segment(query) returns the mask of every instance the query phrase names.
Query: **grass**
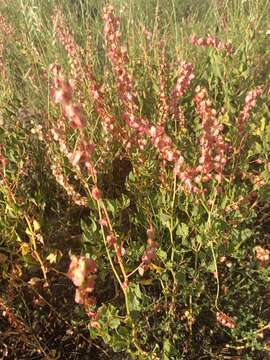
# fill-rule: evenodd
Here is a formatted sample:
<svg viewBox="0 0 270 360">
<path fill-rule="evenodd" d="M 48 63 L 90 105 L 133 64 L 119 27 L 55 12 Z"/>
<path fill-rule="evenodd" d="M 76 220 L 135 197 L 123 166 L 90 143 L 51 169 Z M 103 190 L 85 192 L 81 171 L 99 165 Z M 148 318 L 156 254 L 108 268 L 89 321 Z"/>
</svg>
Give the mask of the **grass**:
<svg viewBox="0 0 270 360">
<path fill-rule="evenodd" d="M 269 62 L 270 0 L 232 1 L 190 1 L 186 0 L 112 1 L 113 9 L 105 1 L 1 0 L 0 5 L 0 259 L 0 295 L 1 321 L 0 354 L 7 359 L 163 359 L 269 359 L 269 205 L 270 183 Z M 232 55 L 218 48 L 217 38 L 221 44 L 233 44 Z M 191 36 L 197 36 L 193 42 L 212 42 L 213 46 L 192 45 Z"/>
</svg>

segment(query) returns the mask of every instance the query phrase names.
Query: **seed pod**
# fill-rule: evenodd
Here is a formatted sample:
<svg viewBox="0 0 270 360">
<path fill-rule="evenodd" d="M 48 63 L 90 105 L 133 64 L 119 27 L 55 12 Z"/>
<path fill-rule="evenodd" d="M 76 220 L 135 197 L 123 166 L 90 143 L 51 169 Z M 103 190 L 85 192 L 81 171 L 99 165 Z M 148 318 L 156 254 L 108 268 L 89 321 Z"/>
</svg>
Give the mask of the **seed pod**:
<svg viewBox="0 0 270 360">
<path fill-rule="evenodd" d="M 217 312 L 216 315 L 217 322 L 218 322 L 223 326 L 231 329 L 235 328 L 236 325 L 234 320 L 230 317 L 224 313 L 220 312 Z"/>
</svg>

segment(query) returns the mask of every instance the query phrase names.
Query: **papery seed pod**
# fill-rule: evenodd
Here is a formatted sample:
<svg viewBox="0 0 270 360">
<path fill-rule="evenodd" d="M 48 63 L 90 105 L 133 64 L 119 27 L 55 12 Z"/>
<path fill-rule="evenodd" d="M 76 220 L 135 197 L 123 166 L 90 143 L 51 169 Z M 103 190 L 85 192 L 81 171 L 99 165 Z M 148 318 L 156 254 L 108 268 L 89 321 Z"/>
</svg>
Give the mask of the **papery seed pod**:
<svg viewBox="0 0 270 360">
<path fill-rule="evenodd" d="M 75 302 L 79 304 L 84 304 L 88 295 L 87 296 L 87 292 L 83 291 L 85 290 L 81 288 L 77 288 L 75 294 Z"/>
<path fill-rule="evenodd" d="M 125 255 L 126 251 L 124 247 L 122 245 L 120 246 L 116 246 L 116 253 L 117 257 L 121 257 Z"/>
<path fill-rule="evenodd" d="M 139 265 L 138 272 L 140 276 L 143 276 L 145 271 L 145 267 L 146 266 L 142 265 L 140 267 Z"/>
<path fill-rule="evenodd" d="M 122 285 L 122 289 L 125 290 L 128 288 L 128 282 L 123 282 Z"/>
<path fill-rule="evenodd" d="M 234 329 L 236 325 L 235 321 L 230 317 L 224 313 L 222 312 L 217 312 L 216 314 L 216 318 L 217 322 L 218 322 L 223 326 L 232 329 Z"/>
<path fill-rule="evenodd" d="M 91 275 L 90 278 L 89 276 L 85 282 L 83 289 L 85 292 L 89 293 L 93 292 L 95 286 L 96 276 L 97 275 Z"/>
<path fill-rule="evenodd" d="M 107 235 L 106 240 L 107 243 L 109 247 L 113 247 L 116 243 L 116 237 L 113 235 Z"/>
<path fill-rule="evenodd" d="M 102 194 L 98 187 L 96 185 L 92 190 L 91 194 L 94 200 L 98 201 L 99 200 L 102 198 Z"/>
<path fill-rule="evenodd" d="M 103 218 L 99 220 L 99 224 L 103 227 L 107 228 L 108 227 L 108 223 L 106 219 Z"/>
<path fill-rule="evenodd" d="M 256 253 L 256 258 L 259 262 L 262 267 L 264 267 L 269 263 L 270 259 L 270 251 L 268 249 L 264 249 L 264 248 L 260 246 L 256 246 L 254 249 Z"/>
<path fill-rule="evenodd" d="M 90 325 L 92 328 L 100 329 L 101 327 L 100 323 L 99 322 L 95 320 L 91 320 Z"/>
</svg>

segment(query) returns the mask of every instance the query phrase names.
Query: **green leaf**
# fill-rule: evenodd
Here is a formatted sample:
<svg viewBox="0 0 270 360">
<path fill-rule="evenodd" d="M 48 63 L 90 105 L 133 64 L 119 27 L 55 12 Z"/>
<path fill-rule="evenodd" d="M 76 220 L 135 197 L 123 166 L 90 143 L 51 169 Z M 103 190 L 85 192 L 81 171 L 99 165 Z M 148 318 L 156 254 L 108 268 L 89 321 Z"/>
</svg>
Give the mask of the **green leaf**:
<svg viewBox="0 0 270 360">
<path fill-rule="evenodd" d="M 189 233 L 189 229 L 187 225 L 188 224 L 182 223 L 181 223 L 177 226 L 176 235 L 178 236 L 182 238 L 182 239 L 186 239 L 187 238 Z"/>
<path fill-rule="evenodd" d="M 141 293 L 140 288 L 138 284 L 130 284 L 128 290 L 128 296 L 130 311 L 132 312 L 136 312 L 141 310 L 141 304 L 139 300 L 141 299 Z"/>
<path fill-rule="evenodd" d="M 127 343 L 126 339 L 121 337 L 119 334 L 115 333 L 112 338 L 111 343 L 112 344 L 110 344 L 114 352 L 120 352 L 127 349 Z"/>
<path fill-rule="evenodd" d="M 167 257 L 167 253 L 163 250 L 159 248 L 157 251 L 157 253 L 158 257 L 159 257 L 164 261 L 166 261 Z"/>
<path fill-rule="evenodd" d="M 180 271 L 176 273 L 175 276 L 176 279 L 178 283 L 182 285 L 186 283 L 186 276 L 185 272 L 181 271 Z"/>
<path fill-rule="evenodd" d="M 167 356 L 170 356 L 171 349 L 171 345 L 169 341 L 166 338 L 163 343 L 163 355 L 162 360 L 168 360 L 171 359 Z"/>
<path fill-rule="evenodd" d="M 115 203 L 112 202 L 114 201 L 107 200 L 106 203 L 107 208 L 109 212 L 111 212 L 113 216 L 115 215 L 116 211 L 116 207 Z"/>
<path fill-rule="evenodd" d="M 121 322 L 119 318 L 114 318 L 110 320 L 108 326 L 113 329 L 114 329 L 118 328 Z"/>
<path fill-rule="evenodd" d="M 170 222 L 171 216 L 168 215 L 161 212 L 159 215 L 159 218 L 163 226 L 164 226 L 168 227 L 170 224 Z"/>
<path fill-rule="evenodd" d="M 261 200 L 266 201 L 270 200 L 270 185 L 268 184 L 264 185 L 264 186 L 260 188 L 259 193 L 259 197 L 260 195 Z"/>
</svg>

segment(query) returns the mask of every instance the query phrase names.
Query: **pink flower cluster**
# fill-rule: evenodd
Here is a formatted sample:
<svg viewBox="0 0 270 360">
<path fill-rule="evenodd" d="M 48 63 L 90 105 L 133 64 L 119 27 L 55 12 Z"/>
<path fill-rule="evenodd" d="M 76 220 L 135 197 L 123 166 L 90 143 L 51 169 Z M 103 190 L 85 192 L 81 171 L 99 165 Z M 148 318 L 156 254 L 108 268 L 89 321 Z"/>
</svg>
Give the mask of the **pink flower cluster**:
<svg viewBox="0 0 270 360">
<path fill-rule="evenodd" d="M 96 300 L 94 296 L 89 297 L 89 294 L 93 292 L 95 284 L 96 276 L 95 274 L 97 270 L 96 263 L 94 260 L 86 258 L 82 256 L 71 256 L 71 261 L 67 275 L 71 280 L 76 287 L 77 287 L 75 295 L 75 302 L 80 304 L 84 304 L 88 308 L 96 304 Z"/>
<path fill-rule="evenodd" d="M 201 156 L 199 160 L 199 164 L 196 169 L 200 175 L 195 179 L 199 182 L 202 181 L 209 181 L 212 177 L 212 172 L 216 173 L 216 179 L 221 183 L 224 168 L 227 162 L 227 146 L 222 134 L 223 126 L 217 121 L 216 111 L 212 107 L 212 102 L 209 100 L 206 89 L 199 86 L 196 89 L 196 95 L 194 99 L 196 109 L 201 119 L 202 135 L 200 140 Z"/>
<path fill-rule="evenodd" d="M 0 30 L 3 36 L 8 37 L 12 35 L 14 31 L 13 30 L 13 29 L 7 21 L 4 16 L 0 15 Z"/>
<path fill-rule="evenodd" d="M 156 126 L 152 125 L 150 128 L 146 128 L 144 129 L 145 133 L 148 137 L 150 137 L 152 144 L 159 150 L 162 157 L 165 161 L 171 162 L 175 162 L 175 163 L 184 161 L 180 154 L 180 151 L 173 148 L 172 139 L 165 132 L 165 131 L 164 127 L 160 126 Z"/>
<path fill-rule="evenodd" d="M 68 54 L 68 58 L 71 68 L 71 74 L 75 82 L 81 82 L 84 77 L 83 67 L 81 61 L 84 57 L 84 53 L 82 49 L 77 44 L 71 31 L 66 27 L 63 13 L 60 9 L 56 9 L 56 10 L 52 17 L 53 24 L 55 28 L 55 31 L 59 41 L 63 46 Z"/>
<path fill-rule="evenodd" d="M 225 50 L 227 55 L 231 55 L 233 52 L 233 47 L 231 43 L 231 42 L 224 43 L 215 37 L 209 35 L 207 38 L 197 37 L 195 35 L 191 35 L 189 39 L 190 43 L 197 46 L 204 47 L 212 47 L 216 49 L 217 50 Z"/>
<path fill-rule="evenodd" d="M 150 263 L 155 259 L 156 255 L 156 251 L 159 246 L 157 242 L 155 241 L 154 240 L 154 232 L 152 226 L 147 230 L 148 241 L 147 239 L 148 246 L 144 252 L 144 253 L 141 260 L 142 260 L 142 262 L 138 270 L 140 275 L 143 276 L 144 272 L 148 270 Z"/>
<path fill-rule="evenodd" d="M 66 50 L 71 68 L 71 75 L 75 84 L 80 83 L 85 79 L 88 80 L 88 86 L 94 105 L 96 113 L 100 116 L 102 126 L 106 134 L 111 134 L 114 140 L 122 141 L 127 137 L 125 129 L 122 129 L 116 124 L 115 119 L 106 108 L 106 101 L 103 92 L 96 79 L 93 73 L 93 66 L 91 57 L 92 53 L 92 39 L 90 35 L 88 37 L 88 46 L 89 62 L 87 65 L 81 61 L 85 58 L 83 49 L 75 42 L 73 33 L 67 27 L 63 16 L 63 12 L 58 9 L 57 8 L 52 18 L 58 40 Z M 81 103 L 83 96 L 81 91 L 78 87 L 77 92 Z"/>
<path fill-rule="evenodd" d="M 81 129 L 85 128 L 86 124 L 86 119 L 82 109 L 80 105 L 74 104 L 72 103 L 73 89 L 72 84 L 68 81 L 63 78 L 61 74 L 61 67 L 58 65 L 54 65 L 50 68 L 54 76 L 53 81 L 53 87 L 51 93 L 51 95 L 55 103 L 59 103 L 64 113 L 70 121 L 70 126 L 75 129 Z"/>
<path fill-rule="evenodd" d="M 84 135 L 83 130 L 86 126 L 86 117 L 81 106 L 73 103 L 72 99 L 73 95 L 73 89 L 71 83 L 63 78 L 61 72 L 61 67 L 58 65 L 52 65 L 51 70 L 54 76 L 53 81 L 53 86 L 51 91 L 51 95 L 55 103 L 59 103 L 63 112 L 70 122 L 70 126 L 74 129 L 78 129 L 80 131 L 79 135 L 79 139 L 76 147 L 73 152 L 67 155 L 69 160 L 74 167 L 81 163 L 87 168 L 88 174 L 95 178 L 96 172 L 91 160 L 91 156 L 95 148 L 95 145 L 87 141 Z M 54 131 L 54 136 L 59 137 L 61 134 Z M 65 150 L 65 145 L 64 147 L 62 143 L 63 150 Z"/>
<path fill-rule="evenodd" d="M 145 119 L 136 115 L 140 110 L 136 102 L 136 95 L 133 88 L 133 78 L 128 71 L 128 57 L 127 50 L 121 46 L 120 41 L 121 34 L 119 30 L 119 19 L 114 16 L 112 5 L 104 8 L 103 19 L 105 22 L 105 26 L 104 30 L 108 56 L 112 64 L 113 71 L 116 79 L 119 97 L 123 105 L 124 112 L 123 117 L 128 126 L 136 131 L 140 137 L 136 139 L 137 146 L 142 150 L 147 143 L 143 136 L 150 138 L 153 145 L 159 150 L 164 163 L 169 162 L 175 162 L 174 173 L 182 180 L 189 190 L 195 192 L 197 188 L 192 185 L 187 172 L 183 172 L 182 166 L 184 161 L 179 150 L 174 149 L 171 138 L 165 132 L 164 126 L 156 125 L 152 125 Z M 181 61 L 179 71 L 179 78 L 175 87 L 172 93 L 175 99 L 183 95 L 194 76 L 192 70 L 192 66 Z M 176 99 L 172 106 L 177 107 Z M 133 145 L 135 142 L 133 135 Z"/>
<path fill-rule="evenodd" d="M 89 91 L 91 95 L 93 103 L 94 103 L 96 113 L 100 116 L 102 126 L 104 130 L 105 134 L 112 134 L 115 140 L 121 138 L 120 134 L 122 133 L 122 129 L 116 124 L 115 119 L 108 111 L 106 108 L 106 103 L 104 95 L 93 74 L 92 75 L 92 70 L 93 69 L 89 68 L 87 74 L 87 78 L 89 82 Z"/>
<path fill-rule="evenodd" d="M 245 105 L 243 110 L 241 111 L 237 121 L 237 126 L 239 131 L 242 132 L 244 131 L 246 122 L 247 122 L 251 115 L 252 108 L 253 109 L 256 105 L 257 97 L 261 96 L 263 92 L 261 87 L 257 87 L 256 89 L 250 91 L 247 95 L 245 99 Z"/>
<path fill-rule="evenodd" d="M 105 23 L 104 32 L 107 50 L 107 54 L 111 62 L 114 75 L 116 80 L 118 95 L 123 107 L 123 118 L 130 128 L 134 129 L 137 133 L 132 136 L 132 141 L 133 145 L 139 145 L 141 149 L 146 145 L 143 138 L 143 134 L 148 125 L 148 121 L 136 115 L 139 113 L 139 109 L 133 84 L 133 77 L 128 70 L 128 63 L 129 59 L 126 47 L 121 46 L 120 40 L 121 36 L 121 32 L 119 30 L 119 19 L 114 14 L 113 7 L 109 5 L 104 8 L 103 13 L 103 19 Z"/>
<path fill-rule="evenodd" d="M 99 115 L 103 129 L 106 135 L 111 134 L 113 141 L 118 140 L 116 141 L 122 142 L 128 137 L 126 129 L 122 128 L 117 124 L 114 116 L 110 112 L 107 108 L 106 101 L 106 96 L 104 95 L 104 91 L 102 87 L 98 83 L 95 77 L 93 72 L 92 53 L 92 39 L 90 35 L 88 37 L 88 42 L 89 46 L 88 53 L 90 53 L 89 62 L 87 66 L 86 77 L 88 81 L 88 86 L 89 90 L 94 106 L 96 113 Z"/>
<path fill-rule="evenodd" d="M 165 126 L 167 119 L 169 111 L 169 103 L 168 98 L 166 92 L 166 80 L 165 76 L 170 72 L 168 61 L 167 63 L 164 51 L 163 50 L 162 58 L 162 62 L 159 66 L 158 70 L 159 84 L 159 95 L 158 114 L 159 112 L 158 120 L 158 124 L 162 126 Z"/>
<path fill-rule="evenodd" d="M 176 84 L 171 93 L 171 111 L 173 115 L 174 119 L 180 120 L 182 126 L 184 125 L 181 120 L 183 119 L 183 116 L 181 111 L 179 107 L 179 98 L 181 98 L 182 97 L 189 86 L 191 82 L 195 77 L 194 73 L 193 72 L 193 67 L 191 63 L 187 63 L 184 61 L 179 61 L 178 63 L 178 67 L 177 76 L 178 76 Z"/>
<path fill-rule="evenodd" d="M 136 131 L 139 135 L 139 139 L 137 139 L 137 144 L 141 150 L 146 144 L 146 140 L 142 138 L 144 135 L 148 136 L 155 147 L 159 149 L 164 160 L 172 162 L 173 161 L 179 165 L 183 160 L 178 150 L 173 149 L 171 138 L 166 134 L 162 126 L 151 126 L 147 120 L 136 115 L 139 111 L 139 108 L 136 102 L 136 95 L 133 88 L 133 78 L 128 71 L 128 57 L 127 50 L 121 46 L 120 41 L 121 34 L 119 30 L 119 19 L 113 15 L 113 6 L 108 6 L 104 8 L 103 20 L 105 21 L 104 31 L 107 47 L 107 52 L 112 64 L 113 70 L 117 83 L 119 97 L 123 105 L 124 112 L 123 117 L 128 126 Z M 181 82 L 176 89 L 180 93 L 182 93 L 187 85 L 190 77 L 189 73 L 190 69 L 190 65 L 184 66 L 183 75 Z"/>
</svg>

